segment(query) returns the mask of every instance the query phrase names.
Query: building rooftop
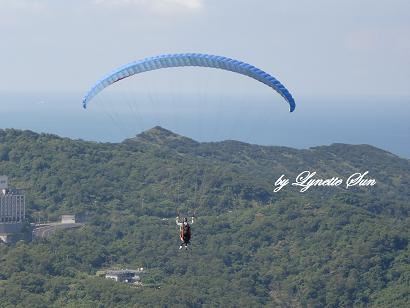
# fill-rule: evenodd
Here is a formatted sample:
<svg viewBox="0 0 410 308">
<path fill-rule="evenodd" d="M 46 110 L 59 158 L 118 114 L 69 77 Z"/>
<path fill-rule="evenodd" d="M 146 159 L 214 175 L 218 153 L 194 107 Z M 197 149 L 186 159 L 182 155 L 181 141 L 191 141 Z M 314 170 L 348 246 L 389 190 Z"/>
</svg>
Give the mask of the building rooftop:
<svg viewBox="0 0 410 308">
<path fill-rule="evenodd" d="M 0 190 L 0 195 L 24 195 L 24 193 L 25 193 L 23 189 L 9 188 L 4 188 Z"/>
<path fill-rule="evenodd" d="M 136 270 L 125 269 L 119 270 L 110 270 L 106 271 L 106 275 L 116 275 L 133 274 L 138 274 L 143 272 L 145 270 L 142 268 L 140 268 Z"/>
</svg>

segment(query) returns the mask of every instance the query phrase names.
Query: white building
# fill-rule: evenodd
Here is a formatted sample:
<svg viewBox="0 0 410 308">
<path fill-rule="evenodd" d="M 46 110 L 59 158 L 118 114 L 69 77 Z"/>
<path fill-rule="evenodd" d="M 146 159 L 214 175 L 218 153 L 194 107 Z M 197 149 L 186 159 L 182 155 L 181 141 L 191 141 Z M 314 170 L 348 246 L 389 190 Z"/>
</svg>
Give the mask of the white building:
<svg viewBox="0 0 410 308">
<path fill-rule="evenodd" d="M 8 187 L 8 178 L 5 176 L 0 176 L 0 242 L 10 242 L 14 239 L 18 238 L 22 231 L 25 219 L 25 195 L 23 190 L 17 189 L 12 189 Z"/>
<path fill-rule="evenodd" d="M 110 279 L 115 281 L 118 282 L 132 283 L 139 282 L 140 280 L 140 276 L 136 274 L 138 274 L 142 272 L 139 270 L 130 270 L 126 269 L 124 270 L 111 270 L 106 272 L 105 277 L 106 279 Z"/>
<path fill-rule="evenodd" d="M 74 215 L 61 215 L 61 222 L 62 224 L 69 223 L 76 223 L 76 216 Z"/>
<path fill-rule="evenodd" d="M 0 196 L 0 223 L 22 223 L 25 219 L 25 196 L 23 191 L 19 189 L 8 189 L 8 180 L 6 176 L 0 176 L 0 189 L 1 187 Z"/>
</svg>

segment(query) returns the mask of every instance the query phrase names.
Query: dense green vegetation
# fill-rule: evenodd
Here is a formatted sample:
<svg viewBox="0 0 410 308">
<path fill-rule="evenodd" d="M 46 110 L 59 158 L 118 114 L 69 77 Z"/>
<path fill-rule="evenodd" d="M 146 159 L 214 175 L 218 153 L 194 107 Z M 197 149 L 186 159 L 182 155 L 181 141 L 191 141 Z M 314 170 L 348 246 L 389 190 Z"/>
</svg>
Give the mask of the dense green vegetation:
<svg viewBox="0 0 410 308">
<path fill-rule="evenodd" d="M 338 144 L 301 150 L 279 147 L 265 147 L 230 141 L 215 143 L 199 143 L 156 127 L 136 137 L 117 144 L 87 142 L 27 131 L 0 130 L 0 173 L 10 176 L 12 185 L 26 189 L 28 197 L 28 215 L 31 222 L 41 217 L 53 220 L 63 213 L 80 213 L 87 221 L 82 229 L 60 232 L 48 239 L 10 245 L 0 245 L 0 306 L 48 307 L 73 306 L 89 307 L 140 306 L 210 306 L 347 307 L 351 306 L 406 307 L 410 304 L 409 204 L 410 196 L 410 161 L 370 146 Z M 273 193 L 273 183 L 282 173 L 291 179 L 304 170 L 317 171 L 321 178 L 336 176 L 347 178 L 351 173 L 369 170 L 378 185 L 365 188 L 312 188 L 303 194 L 295 187 L 285 187 L 280 193 Z M 98 270 L 114 267 L 142 267 L 148 270 L 143 277 L 144 287 L 134 287 L 105 280 L 95 275 Z M 176 213 L 194 213 L 198 216 L 193 228 L 193 243 L 191 251 L 178 251 L 179 240 L 175 219 Z"/>
</svg>

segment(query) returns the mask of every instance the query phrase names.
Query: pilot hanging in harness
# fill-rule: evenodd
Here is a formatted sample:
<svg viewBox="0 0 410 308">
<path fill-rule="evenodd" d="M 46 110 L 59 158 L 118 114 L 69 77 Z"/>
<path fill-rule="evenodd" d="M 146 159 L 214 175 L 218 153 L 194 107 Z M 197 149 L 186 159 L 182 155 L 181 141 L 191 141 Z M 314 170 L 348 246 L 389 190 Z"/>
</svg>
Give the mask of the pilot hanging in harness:
<svg viewBox="0 0 410 308">
<path fill-rule="evenodd" d="M 179 217 L 176 218 L 176 223 L 180 228 L 180 234 L 181 244 L 179 248 L 180 249 L 182 249 L 184 245 L 186 250 L 188 249 L 188 245 L 190 241 L 191 235 L 191 228 L 187 218 L 186 217 L 184 218 L 182 223 L 180 222 L 179 221 Z M 191 223 L 192 225 L 194 221 L 194 217 L 192 217 Z"/>
</svg>

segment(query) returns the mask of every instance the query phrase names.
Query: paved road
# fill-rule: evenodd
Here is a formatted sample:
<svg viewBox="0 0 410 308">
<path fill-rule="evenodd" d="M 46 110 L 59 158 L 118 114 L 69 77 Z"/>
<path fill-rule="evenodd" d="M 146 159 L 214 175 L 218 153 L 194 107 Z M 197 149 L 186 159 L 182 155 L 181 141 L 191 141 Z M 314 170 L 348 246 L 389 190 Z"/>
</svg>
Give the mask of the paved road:
<svg viewBox="0 0 410 308">
<path fill-rule="evenodd" d="M 77 228 L 83 226 L 83 224 L 81 223 L 49 223 L 51 224 L 37 226 L 33 231 L 33 237 L 46 238 L 52 235 L 53 234 L 58 230 L 68 229 Z"/>
</svg>

